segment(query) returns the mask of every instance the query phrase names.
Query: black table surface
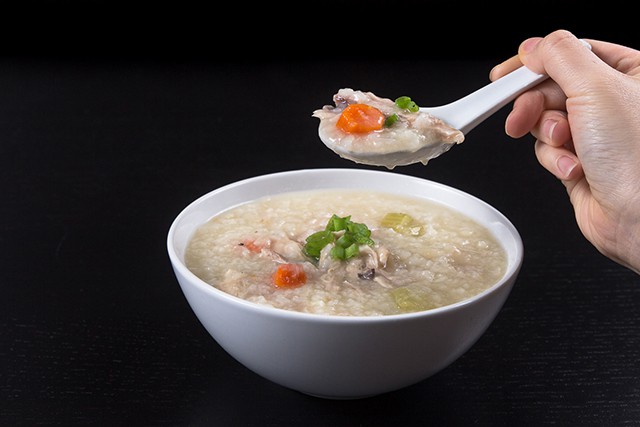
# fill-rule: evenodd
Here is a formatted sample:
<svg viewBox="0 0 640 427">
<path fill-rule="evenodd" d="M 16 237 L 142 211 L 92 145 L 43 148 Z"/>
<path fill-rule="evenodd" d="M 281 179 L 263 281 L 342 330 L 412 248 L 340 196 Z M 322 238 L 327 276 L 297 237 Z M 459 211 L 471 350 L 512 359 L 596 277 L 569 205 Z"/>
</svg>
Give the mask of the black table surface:
<svg viewBox="0 0 640 427">
<path fill-rule="evenodd" d="M 310 168 L 369 168 L 339 158 L 319 141 L 313 110 L 331 102 L 331 95 L 342 86 L 368 90 L 386 97 L 410 95 L 422 106 L 447 103 L 486 84 L 494 60 L 361 59 L 232 61 L 78 60 L 6 56 L 0 60 L 0 425 L 191 425 L 241 426 L 316 425 L 328 426 L 491 425 L 624 425 L 640 423 L 640 277 L 600 255 L 580 234 L 563 186 L 536 163 L 531 136 L 514 141 L 503 132 L 507 106 L 469 133 L 465 142 L 426 165 L 399 167 L 392 172 L 421 177 L 461 189 L 495 206 L 513 222 L 523 238 L 525 254 L 521 272 L 510 296 L 490 328 L 472 348 L 446 369 L 419 383 L 395 392 L 360 400 L 324 400 L 289 390 L 252 373 L 228 355 L 206 332 L 189 307 L 172 272 L 166 250 L 166 236 L 172 220 L 191 201 L 209 191 L 241 179 L 274 172 Z"/>
</svg>

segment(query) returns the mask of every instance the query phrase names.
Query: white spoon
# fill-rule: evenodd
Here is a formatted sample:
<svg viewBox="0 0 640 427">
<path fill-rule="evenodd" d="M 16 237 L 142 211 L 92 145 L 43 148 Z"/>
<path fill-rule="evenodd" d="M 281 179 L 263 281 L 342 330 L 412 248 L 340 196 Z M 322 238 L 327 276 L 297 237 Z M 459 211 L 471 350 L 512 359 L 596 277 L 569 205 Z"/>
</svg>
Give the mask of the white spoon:
<svg viewBox="0 0 640 427">
<path fill-rule="evenodd" d="M 442 120 L 451 126 L 461 131 L 465 135 L 486 119 L 527 90 L 537 85 L 549 77 L 545 74 L 537 74 L 525 67 L 520 67 L 512 72 L 464 97 L 445 105 L 436 107 L 421 107 L 420 111 L 428 113 Z"/>
<path fill-rule="evenodd" d="M 431 107 L 421 107 L 420 112 L 429 114 L 440 119 L 450 126 L 460 131 L 466 136 L 469 132 L 483 121 L 514 99 L 520 94 L 548 78 L 545 74 L 537 74 L 525 67 L 522 67 L 464 97 L 443 106 Z M 324 141 L 327 146 L 342 157 L 363 164 L 382 166 L 389 168 L 421 162 L 423 164 L 449 150 L 453 145 L 449 142 L 429 140 L 417 150 L 407 151 L 400 149 L 395 151 L 392 145 L 389 151 L 380 152 L 364 150 L 352 151 L 350 146 L 336 144 L 332 141 Z"/>
<path fill-rule="evenodd" d="M 522 93 L 549 78 L 546 74 L 537 74 L 525 67 L 520 67 L 512 72 L 464 97 L 445 105 L 436 107 L 421 107 L 420 111 L 431 115 L 440 119 L 452 127 L 459 130 L 466 136 L 469 132 L 486 119 Z M 333 146 L 329 147 L 343 157 L 350 159 L 359 163 L 390 167 L 421 162 L 426 164 L 428 160 L 436 157 L 445 152 L 452 146 L 448 143 L 430 143 L 423 146 L 416 151 L 395 151 L 379 153 L 352 152 L 343 147 Z M 588 48 L 592 48 L 587 42 L 582 41 Z"/>
</svg>

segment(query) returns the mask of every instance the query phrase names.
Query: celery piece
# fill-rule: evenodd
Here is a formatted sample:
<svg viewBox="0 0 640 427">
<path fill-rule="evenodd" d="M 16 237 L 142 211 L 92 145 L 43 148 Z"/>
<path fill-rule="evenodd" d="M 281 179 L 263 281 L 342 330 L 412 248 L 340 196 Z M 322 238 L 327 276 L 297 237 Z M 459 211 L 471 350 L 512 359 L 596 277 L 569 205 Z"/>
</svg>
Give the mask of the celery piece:
<svg viewBox="0 0 640 427">
<path fill-rule="evenodd" d="M 404 235 L 419 236 L 424 234 L 424 227 L 418 223 L 408 214 L 395 212 L 391 213 L 387 213 L 381 220 L 381 227 L 390 228 L 399 233 Z"/>
<path fill-rule="evenodd" d="M 419 293 L 406 287 L 401 287 L 392 290 L 390 293 L 394 301 L 400 310 L 404 312 L 410 312 L 421 311 L 434 308 L 433 304 L 431 304 L 424 293 Z"/>
</svg>

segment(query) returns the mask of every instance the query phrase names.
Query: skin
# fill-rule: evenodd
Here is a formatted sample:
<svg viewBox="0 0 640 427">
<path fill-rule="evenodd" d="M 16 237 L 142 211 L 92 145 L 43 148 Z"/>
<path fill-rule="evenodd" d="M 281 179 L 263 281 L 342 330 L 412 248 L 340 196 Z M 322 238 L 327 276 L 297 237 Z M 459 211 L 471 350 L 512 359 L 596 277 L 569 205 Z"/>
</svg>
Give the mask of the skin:
<svg viewBox="0 0 640 427">
<path fill-rule="evenodd" d="M 535 153 L 540 164 L 564 184 L 574 209 L 577 223 L 584 236 L 603 254 L 640 275 L 640 51 L 616 44 L 584 38 L 591 46 L 591 50 L 567 30 L 558 30 L 544 37 L 529 38 L 521 43 L 517 55 L 494 67 L 489 78 L 495 80 L 523 65 L 535 72 L 548 74 L 550 79 L 521 95 L 514 101 L 512 110 L 506 119 L 505 130 L 510 137 L 519 138 L 529 134 L 536 138 Z"/>
</svg>

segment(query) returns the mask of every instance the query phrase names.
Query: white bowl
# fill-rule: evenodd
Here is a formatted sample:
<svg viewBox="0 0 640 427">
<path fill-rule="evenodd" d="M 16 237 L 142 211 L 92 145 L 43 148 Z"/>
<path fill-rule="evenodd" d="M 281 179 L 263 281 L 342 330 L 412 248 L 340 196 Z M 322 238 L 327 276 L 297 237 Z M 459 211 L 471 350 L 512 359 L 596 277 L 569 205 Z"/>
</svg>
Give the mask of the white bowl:
<svg viewBox="0 0 640 427">
<path fill-rule="evenodd" d="M 254 372 L 280 385 L 314 396 L 337 399 L 351 399 L 372 396 L 396 390 L 424 380 L 448 366 L 466 352 L 488 328 L 505 302 L 517 277 L 523 258 L 523 244 L 518 232 L 509 220 L 493 207 L 473 196 L 442 184 L 393 172 L 358 169 L 311 169 L 276 173 L 243 180 L 217 189 L 195 200 L 180 213 L 170 227 L 167 242 L 169 258 L 184 295 L 198 319 L 219 345 L 238 361 Z M 240 299 L 215 288 L 195 276 L 184 264 L 185 248 L 196 228 L 218 213 L 232 207 L 264 196 L 293 191 L 331 188 L 372 189 L 420 197 L 441 203 L 464 213 L 492 231 L 508 253 L 508 266 L 502 279 L 489 289 L 471 298 L 455 304 L 422 312 L 374 317 L 354 317 L 308 314 L 263 306 Z"/>
</svg>

